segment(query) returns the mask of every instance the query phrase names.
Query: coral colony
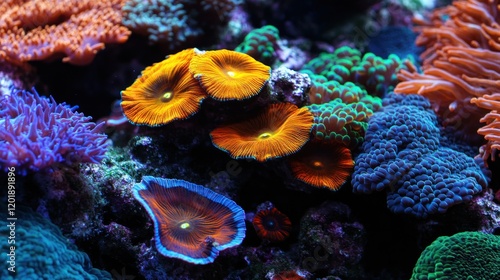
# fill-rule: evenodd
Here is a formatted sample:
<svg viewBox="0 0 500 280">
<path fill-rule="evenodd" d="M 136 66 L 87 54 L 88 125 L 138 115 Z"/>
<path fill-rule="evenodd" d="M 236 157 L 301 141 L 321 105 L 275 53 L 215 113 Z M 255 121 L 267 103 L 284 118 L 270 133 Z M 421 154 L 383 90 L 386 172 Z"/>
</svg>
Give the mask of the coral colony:
<svg viewBox="0 0 500 280">
<path fill-rule="evenodd" d="M 199 0 L 5 0 L 0 3 L 0 248 L 0 279 L 202 279 L 206 280 L 235 279 L 388 279 L 500 279 L 500 178 L 498 153 L 500 143 L 500 0 L 446 0 L 433 3 L 425 1 L 356 0 L 340 5 L 334 1 Z"/>
</svg>

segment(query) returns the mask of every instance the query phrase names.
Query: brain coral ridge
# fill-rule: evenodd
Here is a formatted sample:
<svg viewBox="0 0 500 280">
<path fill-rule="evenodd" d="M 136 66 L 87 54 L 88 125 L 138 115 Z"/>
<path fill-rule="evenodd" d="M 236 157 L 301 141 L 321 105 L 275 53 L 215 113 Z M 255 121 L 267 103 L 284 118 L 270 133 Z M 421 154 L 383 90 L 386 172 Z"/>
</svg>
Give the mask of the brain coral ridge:
<svg viewBox="0 0 500 280">
<path fill-rule="evenodd" d="M 389 209 L 396 213 L 406 213 L 417 217 L 424 218 L 431 214 L 442 213 L 452 206 L 467 201 L 487 187 L 490 178 L 483 171 L 484 165 L 481 159 L 474 159 L 461 152 L 450 149 L 445 141 L 441 141 L 440 132 L 435 114 L 430 110 L 430 103 L 423 97 L 412 95 L 407 98 L 392 94 L 384 100 L 385 107 L 379 112 L 375 113 L 369 121 L 368 127 L 362 147 L 363 152 L 357 157 L 352 180 L 353 190 L 358 193 L 369 193 L 376 191 L 388 190 L 387 201 Z"/>
</svg>

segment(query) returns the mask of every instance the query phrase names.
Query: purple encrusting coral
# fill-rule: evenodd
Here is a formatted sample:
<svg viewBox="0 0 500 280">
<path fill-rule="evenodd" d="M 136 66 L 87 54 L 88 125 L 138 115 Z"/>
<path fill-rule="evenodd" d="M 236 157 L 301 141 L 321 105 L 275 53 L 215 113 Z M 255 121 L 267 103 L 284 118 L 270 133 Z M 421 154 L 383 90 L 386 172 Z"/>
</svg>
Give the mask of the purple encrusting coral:
<svg viewBox="0 0 500 280">
<path fill-rule="evenodd" d="M 16 167 L 19 172 L 26 174 L 28 170 L 35 171 L 44 169 L 56 163 L 64 162 L 68 164 L 83 162 L 97 163 L 102 160 L 107 149 L 107 135 L 100 133 L 102 125 L 90 122 L 91 117 L 86 117 L 81 113 L 76 112 L 77 107 L 70 107 L 64 103 L 57 104 L 52 97 L 48 98 L 39 96 L 35 90 L 29 91 L 12 89 L 12 94 L 0 97 L 0 168 Z"/>
</svg>

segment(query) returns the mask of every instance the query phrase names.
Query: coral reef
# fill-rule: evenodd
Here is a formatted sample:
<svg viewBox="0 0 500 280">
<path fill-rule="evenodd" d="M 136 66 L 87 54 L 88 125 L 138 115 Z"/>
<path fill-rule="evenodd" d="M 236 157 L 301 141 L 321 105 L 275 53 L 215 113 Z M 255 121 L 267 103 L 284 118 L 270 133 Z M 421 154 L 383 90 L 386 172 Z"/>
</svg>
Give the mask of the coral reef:
<svg viewBox="0 0 500 280">
<path fill-rule="evenodd" d="M 455 253 L 472 245 L 480 254 L 487 239 L 500 232 L 500 184 L 498 155 L 499 137 L 498 48 L 497 0 L 456 0 L 451 4 L 438 1 L 434 10 L 418 0 L 358 0 L 342 5 L 325 1 L 215 0 L 102 0 L 98 1 L 8 0 L 0 5 L 0 178 L 9 187 L 0 189 L 0 198 L 16 205 L 16 260 L 11 264 L 10 248 L 3 244 L 0 259 L 19 270 L 17 276 L 7 270 L 0 273 L 2 279 L 76 278 L 89 279 L 201 279 L 205 280 L 236 279 L 411 279 L 450 278 L 450 271 L 481 279 L 469 264 L 484 262 L 472 251 Z M 438 250 L 424 249 L 437 239 L 442 246 Z M 463 237 L 462 232 L 474 232 L 475 237 Z M 7 225 L 0 232 L 13 235 Z M 28 214 L 25 206 L 42 215 Z M 495 250 L 482 254 L 493 259 Z M 464 255 L 472 261 L 461 264 Z M 421 60 L 415 58 L 423 50 Z"/>
</svg>

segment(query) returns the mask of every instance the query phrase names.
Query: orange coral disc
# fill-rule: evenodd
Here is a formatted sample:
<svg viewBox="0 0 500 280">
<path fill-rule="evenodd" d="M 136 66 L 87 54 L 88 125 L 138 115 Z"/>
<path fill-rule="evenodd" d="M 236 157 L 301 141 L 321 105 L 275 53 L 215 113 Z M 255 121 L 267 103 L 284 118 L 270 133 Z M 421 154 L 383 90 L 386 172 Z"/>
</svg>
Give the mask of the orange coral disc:
<svg viewBox="0 0 500 280">
<path fill-rule="evenodd" d="M 145 208 L 154 222 L 155 241 L 158 251 L 164 256 L 177 258 L 195 264 L 205 264 L 213 262 L 221 250 L 239 245 L 243 241 L 246 229 L 244 219 L 244 210 L 233 201 L 202 186 L 181 180 L 173 179 L 167 179 L 149 176 L 144 176 L 141 183 L 135 184 L 132 191 L 134 196 Z"/>
<path fill-rule="evenodd" d="M 350 150 L 342 144 L 333 142 L 329 143 L 321 142 L 312 142 L 307 145 L 298 153 L 290 159 L 290 164 L 295 177 L 300 180 L 315 187 L 325 187 L 334 191 L 339 190 L 353 171 L 354 163 Z"/>
<path fill-rule="evenodd" d="M 274 207 L 273 208 L 259 211 L 253 219 L 252 223 L 255 229 L 257 234 L 260 238 L 272 241 L 282 241 L 286 239 L 289 235 L 292 228 L 291 222 L 288 217 Z"/>
<path fill-rule="evenodd" d="M 259 161 L 263 161 L 292 154 L 298 151 L 310 138 L 310 133 L 314 119 L 312 113 L 306 108 L 301 108 L 289 103 L 279 103 L 277 104 L 272 104 L 262 113 L 241 123 L 231 124 L 214 129 L 211 133 L 212 142 L 218 148 L 227 152 L 234 158 L 253 158 Z"/>
<path fill-rule="evenodd" d="M 222 49 L 213 51 L 199 52 L 193 58 L 189 67 L 194 77 L 198 79 L 208 95 L 218 100 L 240 100 L 247 99 L 258 94 L 270 77 L 270 67 L 265 65 L 246 54 L 234 51 Z"/>
<path fill-rule="evenodd" d="M 181 119 L 186 119 L 194 114 L 199 110 L 201 102 L 207 95 L 197 82 L 189 72 L 189 62 L 194 54 L 194 49 L 188 49 L 170 56 L 161 62 L 155 64 L 146 68 L 135 82 L 125 90 L 121 92 L 122 98 L 121 106 L 126 117 L 134 124 L 143 124 L 151 126 L 156 126 L 166 124 L 174 120 Z"/>
</svg>

